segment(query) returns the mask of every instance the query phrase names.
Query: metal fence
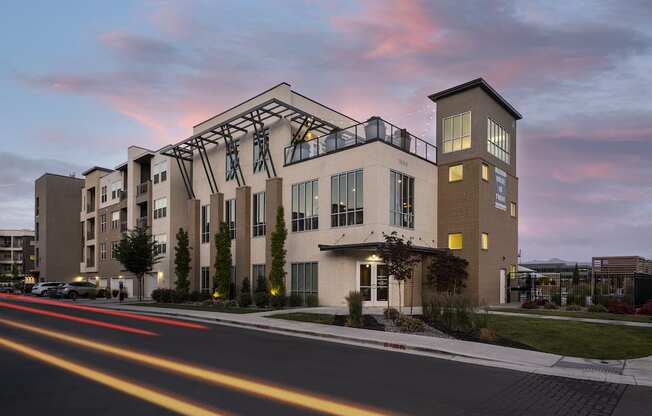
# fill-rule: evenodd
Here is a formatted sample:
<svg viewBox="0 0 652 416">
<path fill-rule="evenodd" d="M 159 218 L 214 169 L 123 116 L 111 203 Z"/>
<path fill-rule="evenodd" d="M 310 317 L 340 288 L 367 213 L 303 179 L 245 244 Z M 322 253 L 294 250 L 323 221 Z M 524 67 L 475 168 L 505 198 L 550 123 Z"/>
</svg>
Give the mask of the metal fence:
<svg viewBox="0 0 652 416">
<path fill-rule="evenodd" d="M 519 272 L 510 274 L 508 293 L 509 300 L 513 302 L 536 301 L 547 301 L 562 306 L 573 304 L 583 306 L 594 304 L 601 304 L 606 305 L 611 301 L 621 301 L 636 308 L 652 298 L 652 276 L 640 274 L 618 274 L 600 275 L 596 274 L 590 277 L 574 278 L 561 277 L 558 273 Z"/>
</svg>

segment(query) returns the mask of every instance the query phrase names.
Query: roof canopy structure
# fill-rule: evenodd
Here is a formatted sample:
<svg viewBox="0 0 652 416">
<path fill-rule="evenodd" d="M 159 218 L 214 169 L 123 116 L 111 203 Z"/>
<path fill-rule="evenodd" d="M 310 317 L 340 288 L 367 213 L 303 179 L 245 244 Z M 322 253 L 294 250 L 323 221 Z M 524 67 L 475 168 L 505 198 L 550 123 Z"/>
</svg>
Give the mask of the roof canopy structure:
<svg viewBox="0 0 652 416">
<path fill-rule="evenodd" d="M 173 145 L 163 150 L 162 154 L 172 157 L 176 159 L 183 178 L 186 189 L 190 198 L 195 197 L 186 162 L 192 162 L 196 150 L 198 152 L 212 192 L 218 192 L 217 183 L 205 147 L 212 145 L 217 146 L 221 139 L 231 149 L 227 154 L 235 173 L 234 178 L 238 181 L 238 186 L 247 185 L 239 165 L 238 148 L 233 142 L 237 137 L 250 133 L 257 135 L 264 135 L 268 134 L 265 130 L 266 125 L 285 118 L 297 127 L 292 139 L 292 144 L 304 140 L 308 132 L 316 132 L 322 134 L 327 134 L 337 130 L 337 126 L 299 109 L 278 99 L 274 98 L 253 107 Z M 268 177 L 276 177 L 276 172 L 268 145 L 268 140 L 262 140 L 260 148 L 261 155 Z"/>
</svg>

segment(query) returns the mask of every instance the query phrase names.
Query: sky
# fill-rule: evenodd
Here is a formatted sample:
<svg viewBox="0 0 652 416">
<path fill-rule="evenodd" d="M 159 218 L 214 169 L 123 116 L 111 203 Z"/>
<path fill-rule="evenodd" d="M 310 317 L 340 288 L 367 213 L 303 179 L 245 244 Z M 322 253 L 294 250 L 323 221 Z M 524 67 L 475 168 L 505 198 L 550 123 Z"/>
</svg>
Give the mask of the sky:
<svg viewBox="0 0 652 416">
<path fill-rule="evenodd" d="M 519 243 L 523 260 L 558 258 L 585 262 L 595 255 L 652 255 L 652 4 L 647 0 L 591 2 L 585 1 L 383 1 L 178 1 L 44 2 L 4 0 L 0 16 L 0 228 L 33 228 L 33 181 L 45 172 L 78 175 L 92 165 L 113 167 L 125 160 L 128 145 L 157 148 L 190 136 L 193 125 L 282 81 L 289 82 L 293 89 L 360 120 L 376 114 L 431 142 L 435 136 L 434 107 L 427 95 L 481 76 L 523 114 L 517 133 L 519 192 Z"/>
</svg>

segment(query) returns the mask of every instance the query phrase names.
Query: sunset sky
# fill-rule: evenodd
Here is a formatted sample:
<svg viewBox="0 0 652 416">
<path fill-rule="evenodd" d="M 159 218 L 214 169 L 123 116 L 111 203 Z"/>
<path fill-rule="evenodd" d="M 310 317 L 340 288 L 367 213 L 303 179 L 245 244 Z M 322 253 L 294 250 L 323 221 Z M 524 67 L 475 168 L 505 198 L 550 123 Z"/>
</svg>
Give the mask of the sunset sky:
<svg viewBox="0 0 652 416">
<path fill-rule="evenodd" d="M 33 228 L 33 181 L 43 173 L 79 173 L 92 165 L 112 167 L 125 160 L 128 145 L 156 148 L 189 136 L 193 125 L 280 82 L 289 82 L 294 90 L 361 120 L 376 114 L 430 141 L 434 140 L 434 107 L 427 94 L 482 76 L 525 116 L 518 126 L 518 174 L 520 181 L 520 245 L 525 260 L 555 257 L 586 262 L 593 255 L 637 254 L 652 258 L 652 5 L 649 0 L 600 2 L 566 1 L 302 1 L 164 1 L 58 2 L 2 1 L 0 20 L 0 228 Z"/>
</svg>

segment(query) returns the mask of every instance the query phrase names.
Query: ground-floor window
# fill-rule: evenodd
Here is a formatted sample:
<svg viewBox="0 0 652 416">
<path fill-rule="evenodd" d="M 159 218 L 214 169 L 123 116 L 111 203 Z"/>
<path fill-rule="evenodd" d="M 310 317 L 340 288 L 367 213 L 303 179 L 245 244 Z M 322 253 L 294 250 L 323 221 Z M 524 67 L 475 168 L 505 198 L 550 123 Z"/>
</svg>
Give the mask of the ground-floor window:
<svg viewBox="0 0 652 416">
<path fill-rule="evenodd" d="M 258 284 L 258 280 L 262 278 L 264 282 L 266 278 L 265 271 L 265 264 L 255 264 L 253 265 L 252 266 L 252 277 L 251 286 L 255 289 L 256 289 Z"/>
<path fill-rule="evenodd" d="M 318 262 L 307 262 L 305 263 L 292 263 L 291 268 L 291 293 L 301 295 L 305 302 L 306 296 L 313 295 L 318 296 Z"/>
<path fill-rule="evenodd" d="M 209 290 L 209 286 L 210 276 L 209 267 L 201 267 L 201 272 L 200 291 L 206 294 Z"/>
</svg>

